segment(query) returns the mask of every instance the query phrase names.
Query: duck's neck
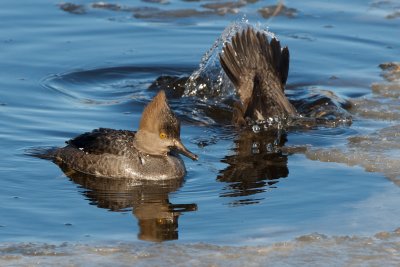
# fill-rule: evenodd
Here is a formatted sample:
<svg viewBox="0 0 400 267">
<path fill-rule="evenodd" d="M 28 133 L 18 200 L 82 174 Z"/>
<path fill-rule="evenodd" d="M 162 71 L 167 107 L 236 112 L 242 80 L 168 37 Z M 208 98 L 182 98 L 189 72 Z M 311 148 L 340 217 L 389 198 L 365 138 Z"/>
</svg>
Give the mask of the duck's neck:
<svg viewBox="0 0 400 267">
<path fill-rule="evenodd" d="M 138 130 L 134 138 L 134 147 L 139 151 L 145 154 L 153 155 L 164 156 L 169 152 L 169 148 L 162 145 L 160 141 L 159 142 L 160 137 L 156 134 L 141 130 Z"/>
</svg>

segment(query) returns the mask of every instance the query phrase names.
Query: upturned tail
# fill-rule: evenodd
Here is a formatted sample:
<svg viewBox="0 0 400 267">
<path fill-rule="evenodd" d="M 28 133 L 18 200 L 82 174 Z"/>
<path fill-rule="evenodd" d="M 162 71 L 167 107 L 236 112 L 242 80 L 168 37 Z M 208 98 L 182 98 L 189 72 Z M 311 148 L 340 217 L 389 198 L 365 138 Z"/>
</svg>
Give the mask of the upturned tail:
<svg viewBox="0 0 400 267">
<path fill-rule="evenodd" d="M 221 65 L 227 75 L 235 87 L 240 98 L 240 103 L 236 103 L 234 108 L 233 123 L 237 125 L 245 124 L 247 119 L 257 122 L 265 120 L 271 117 L 281 117 L 292 116 L 296 114 L 296 110 L 288 100 L 284 93 L 284 87 L 287 80 L 289 68 L 289 51 L 287 47 L 281 48 L 280 42 L 273 37 L 270 43 L 266 34 L 255 30 L 249 27 L 241 32 L 236 33 L 232 38 L 231 43 L 226 43 L 220 56 Z"/>
</svg>

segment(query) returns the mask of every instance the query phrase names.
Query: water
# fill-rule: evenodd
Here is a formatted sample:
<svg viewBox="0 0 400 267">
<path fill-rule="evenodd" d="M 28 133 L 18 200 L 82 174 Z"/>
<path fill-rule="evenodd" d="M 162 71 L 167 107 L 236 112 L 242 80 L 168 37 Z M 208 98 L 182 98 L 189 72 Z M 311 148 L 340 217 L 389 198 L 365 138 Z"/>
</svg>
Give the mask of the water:
<svg viewBox="0 0 400 267">
<path fill-rule="evenodd" d="M 83 265 L 201 265 L 275 265 L 280 266 L 317 265 L 322 261 L 328 265 L 374 265 L 395 266 L 399 260 L 399 180 L 400 176 L 399 129 L 399 67 L 387 63 L 398 61 L 400 46 L 398 35 L 400 4 L 395 1 L 284 2 L 287 8 L 273 18 L 266 19 L 256 10 L 276 3 L 263 1 L 218 7 L 218 1 L 161 1 L 157 3 L 122 1 L 111 3 L 119 5 L 92 5 L 92 1 L 77 1 L 78 7 L 59 6 L 58 1 L 4 1 L 1 10 L 0 119 L 0 189 L 0 266 Z M 338 103 L 351 103 L 352 124 L 341 124 L 337 127 L 312 125 L 306 129 L 295 127 L 278 141 L 263 133 L 249 136 L 226 127 L 229 105 L 210 98 L 188 96 L 170 99 L 171 105 L 183 122 L 182 139 L 189 149 L 201 157 L 197 162 L 185 160 L 188 172 L 185 180 L 167 184 L 136 184 L 126 181 L 113 182 L 65 173 L 53 163 L 25 155 L 26 151 L 40 147 L 62 146 L 67 139 L 95 128 L 136 129 L 144 106 L 156 93 L 147 89 L 160 75 L 186 77 L 196 70 L 201 59 L 232 21 L 242 20 L 244 14 L 253 23 L 260 23 L 278 36 L 282 44 L 290 46 L 291 62 L 288 83 L 288 94 L 294 102 L 314 95 L 331 96 Z M 274 143 L 284 144 L 283 150 L 275 151 Z M 153 241 L 170 240 L 162 243 Z"/>
</svg>

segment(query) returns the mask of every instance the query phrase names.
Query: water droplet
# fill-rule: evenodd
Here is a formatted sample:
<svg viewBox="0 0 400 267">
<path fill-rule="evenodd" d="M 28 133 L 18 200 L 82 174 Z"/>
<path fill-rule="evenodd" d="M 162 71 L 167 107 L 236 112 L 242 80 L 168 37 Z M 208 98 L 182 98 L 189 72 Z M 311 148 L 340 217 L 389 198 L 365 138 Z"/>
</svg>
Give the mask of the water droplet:
<svg viewBox="0 0 400 267">
<path fill-rule="evenodd" d="M 256 133 L 260 132 L 260 128 L 259 125 L 253 125 L 252 128 L 253 132 Z"/>
<path fill-rule="evenodd" d="M 252 148 L 259 148 L 260 147 L 260 143 L 259 142 L 255 142 L 252 144 Z"/>
<path fill-rule="evenodd" d="M 266 146 L 266 148 L 268 152 L 272 152 L 273 150 L 273 145 L 270 143 L 269 142 Z"/>
</svg>

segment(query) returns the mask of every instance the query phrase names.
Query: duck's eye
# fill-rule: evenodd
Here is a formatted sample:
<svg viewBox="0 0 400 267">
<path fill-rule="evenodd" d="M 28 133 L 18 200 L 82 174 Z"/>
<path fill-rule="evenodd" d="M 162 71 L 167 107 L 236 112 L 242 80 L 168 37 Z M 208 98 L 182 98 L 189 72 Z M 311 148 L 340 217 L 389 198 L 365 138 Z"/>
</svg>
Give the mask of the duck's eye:
<svg viewBox="0 0 400 267">
<path fill-rule="evenodd" d="M 159 136 L 160 136 L 161 139 L 165 139 L 167 136 L 167 134 L 163 132 L 161 132 Z"/>
</svg>

